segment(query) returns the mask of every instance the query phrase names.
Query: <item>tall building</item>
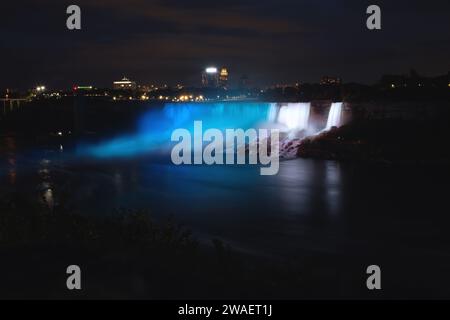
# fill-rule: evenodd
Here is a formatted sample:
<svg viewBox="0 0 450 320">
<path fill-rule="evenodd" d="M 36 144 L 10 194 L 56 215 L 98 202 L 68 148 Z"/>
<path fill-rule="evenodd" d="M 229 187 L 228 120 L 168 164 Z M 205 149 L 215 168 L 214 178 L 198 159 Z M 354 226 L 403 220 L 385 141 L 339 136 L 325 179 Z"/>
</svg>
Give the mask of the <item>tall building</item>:
<svg viewBox="0 0 450 320">
<path fill-rule="evenodd" d="M 219 75 L 218 71 L 216 67 L 207 67 L 202 73 L 202 83 L 203 87 L 210 87 L 214 88 L 218 87 L 219 83 Z"/>
<path fill-rule="evenodd" d="M 219 78 L 219 83 L 220 87 L 225 88 L 229 87 L 228 86 L 228 78 L 229 74 L 227 69 L 224 67 L 222 67 L 220 71 Z"/>
<path fill-rule="evenodd" d="M 124 76 L 121 80 L 113 82 L 113 89 L 118 90 L 135 90 L 137 87 L 136 82 L 132 81 L 125 77 Z"/>
</svg>

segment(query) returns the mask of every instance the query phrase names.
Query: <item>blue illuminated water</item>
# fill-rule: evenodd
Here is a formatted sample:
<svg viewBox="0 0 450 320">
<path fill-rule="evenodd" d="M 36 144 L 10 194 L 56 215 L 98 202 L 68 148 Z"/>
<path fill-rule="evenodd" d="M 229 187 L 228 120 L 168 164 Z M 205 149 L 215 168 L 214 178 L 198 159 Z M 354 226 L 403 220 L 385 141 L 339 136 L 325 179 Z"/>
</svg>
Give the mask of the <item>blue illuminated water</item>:
<svg viewBox="0 0 450 320">
<path fill-rule="evenodd" d="M 214 128 L 223 132 L 227 129 L 241 129 L 245 130 L 253 128 L 277 129 L 291 137 L 295 137 L 296 132 L 306 131 L 309 136 L 317 133 L 310 130 L 310 121 L 311 103 L 294 103 L 240 102 L 228 102 L 226 103 L 167 103 L 161 108 L 152 108 L 139 118 L 135 132 L 113 138 L 94 145 L 80 146 L 78 154 L 82 156 L 86 155 L 101 158 L 124 157 L 131 157 L 158 151 L 167 151 L 172 144 L 171 136 L 175 129 L 187 129 L 194 136 L 194 121 L 201 121 L 203 131 Z M 342 109 L 342 103 L 333 103 L 329 112 L 326 130 L 339 125 Z"/>
<path fill-rule="evenodd" d="M 241 102 L 231 103 L 168 103 L 162 108 L 155 108 L 149 111 L 138 120 L 137 128 L 136 132 L 105 141 L 97 145 L 80 147 L 79 154 L 93 156 L 101 158 L 120 157 L 129 157 L 153 152 L 157 150 L 161 151 L 171 146 L 171 135 L 174 130 L 181 128 L 186 129 L 193 133 L 194 121 L 202 121 L 203 131 L 212 128 L 218 129 L 223 131 L 227 129 L 244 129 L 255 128 L 268 123 L 274 108 L 274 104 L 270 103 L 255 103 Z"/>
</svg>

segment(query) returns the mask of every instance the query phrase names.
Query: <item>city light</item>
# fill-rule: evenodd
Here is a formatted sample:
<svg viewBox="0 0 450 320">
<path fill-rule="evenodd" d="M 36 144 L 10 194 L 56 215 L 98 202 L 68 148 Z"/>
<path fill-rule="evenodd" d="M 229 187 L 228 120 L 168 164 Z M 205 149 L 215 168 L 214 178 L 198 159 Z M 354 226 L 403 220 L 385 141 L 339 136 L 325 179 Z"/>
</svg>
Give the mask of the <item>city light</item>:
<svg viewBox="0 0 450 320">
<path fill-rule="evenodd" d="M 206 68 L 206 73 L 217 73 L 217 68 L 215 67 L 210 67 Z"/>
</svg>

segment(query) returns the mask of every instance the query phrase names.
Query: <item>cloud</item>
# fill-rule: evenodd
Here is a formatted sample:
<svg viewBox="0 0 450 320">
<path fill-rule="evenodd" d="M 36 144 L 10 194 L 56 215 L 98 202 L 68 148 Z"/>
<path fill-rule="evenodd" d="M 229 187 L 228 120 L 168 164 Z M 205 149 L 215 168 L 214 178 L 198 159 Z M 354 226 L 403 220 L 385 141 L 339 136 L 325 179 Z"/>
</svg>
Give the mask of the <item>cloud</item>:
<svg viewBox="0 0 450 320">
<path fill-rule="evenodd" d="M 393 66 L 432 70 L 448 70 L 449 38 L 447 30 L 450 2 L 446 0 L 436 0 L 432 4 L 414 0 L 379 1 L 383 11 L 383 31 L 376 34 L 369 33 L 365 27 L 365 7 L 372 2 L 365 0 L 332 0 L 230 0 L 221 2 L 206 0 L 76 0 L 82 10 L 82 31 L 69 32 L 65 26 L 65 8 L 73 1 L 65 0 L 17 0 L 2 4 L 5 14 L 0 22 L 0 31 L 2 55 L 8 62 L 2 71 L 4 76 L 0 81 L 0 86 L 23 83 L 28 84 L 41 76 L 64 79 L 57 84 L 63 86 L 79 80 L 109 83 L 112 77 L 128 75 L 142 81 L 197 82 L 199 70 L 210 63 L 227 65 L 236 74 L 248 73 L 264 83 L 295 80 L 316 81 L 322 74 L 335 73 L 350 81 L 376 80 L 382 72 L 389 71 Z"/>
</svg>

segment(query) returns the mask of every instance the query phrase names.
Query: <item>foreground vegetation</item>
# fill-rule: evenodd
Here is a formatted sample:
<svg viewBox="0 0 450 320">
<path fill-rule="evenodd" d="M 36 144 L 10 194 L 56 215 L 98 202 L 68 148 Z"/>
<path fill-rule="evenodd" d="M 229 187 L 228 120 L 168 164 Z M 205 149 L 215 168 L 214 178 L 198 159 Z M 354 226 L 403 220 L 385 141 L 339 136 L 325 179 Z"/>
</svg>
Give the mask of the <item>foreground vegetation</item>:
<svg viewBox="0 0 450 320">
<path fill-rule="evenodd" d="M 151 299 L 216 298 L 297 298 L 310 293 L 303 283 L 300 268 L 291 264 L 279 263 L 235 252 L 219 240 L 213 239 L 210 245 L 200 245 L 188 230 L 169 220 L 158 224 L 153 221 L 149 212 L 130 211 L 122 210 L 106 216 L 86 216 L 58 206 L 51 210 L 44 205 L 29 202 L 14 195 L 0 201 L 0 252 L 2 283 L 0 290 L 0 298 L 147 298 Z M 66 267 L 73 264 L 80 265 L 82 272 L 82 291 L 70 291 L 66 289 Z"/>
</svg>

